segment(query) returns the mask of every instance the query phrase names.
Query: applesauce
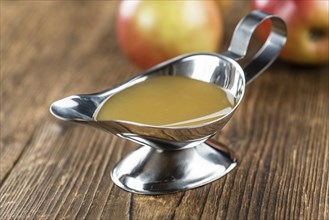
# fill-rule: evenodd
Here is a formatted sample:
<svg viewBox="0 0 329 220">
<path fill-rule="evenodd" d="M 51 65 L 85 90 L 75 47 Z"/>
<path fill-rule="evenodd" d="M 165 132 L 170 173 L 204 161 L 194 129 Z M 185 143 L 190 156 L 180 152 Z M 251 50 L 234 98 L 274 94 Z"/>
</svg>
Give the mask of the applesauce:
<svg viewBox="0 0 329 220">
<path fill-rule="evenodd" d="M 96 116 L 96 120 L 102 121 L 111 120 L 120 120 L 156 126 L 191 126 L 209 122 L 217 119 L 227 114 L 232 110 L 234 103 L 234 97 L 213 83 L 209 83 L 181 76 L 160 76 L 149 78 L 142 82 L 134 85 L 115 94 L 105 101 L 101 106 Z"/>
</svg>

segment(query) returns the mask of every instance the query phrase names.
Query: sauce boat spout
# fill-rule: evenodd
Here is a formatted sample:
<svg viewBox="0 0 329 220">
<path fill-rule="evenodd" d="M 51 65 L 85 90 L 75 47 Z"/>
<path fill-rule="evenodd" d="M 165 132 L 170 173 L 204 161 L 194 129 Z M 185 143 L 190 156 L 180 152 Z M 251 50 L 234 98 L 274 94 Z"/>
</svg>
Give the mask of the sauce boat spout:
<svg viewBox="0 0 329 220">
<path fill-rule="evenodd" d="M 92 121 L 93 119 L 93 115 L 95 111 L 99 105 L 104 99 L 106 97 L 95 95 L 96 94 L 92 94 L 88 95 L 78 95 L 70 96 L 66 98 L 56 101 L 50 106 L 50 112 L 56 117 L 62 120 L 68 121 L 87 122 Z"/>
</svg>

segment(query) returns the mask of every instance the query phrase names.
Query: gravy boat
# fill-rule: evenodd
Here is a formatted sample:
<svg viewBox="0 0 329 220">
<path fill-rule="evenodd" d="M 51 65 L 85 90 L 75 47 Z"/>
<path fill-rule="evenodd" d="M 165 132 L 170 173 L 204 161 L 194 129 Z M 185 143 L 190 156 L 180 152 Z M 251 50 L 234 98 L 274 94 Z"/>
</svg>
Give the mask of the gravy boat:
<svg viewBox="0 0 329 220">
<path fill-rule="evenodd" d="M 101 128 L 120 137 L 136 142 L 143 145 L 136 150 L 130 153 L 123 159 L 116 164 L 111 173 L 112 180 L 120 187 L 131 192 L 143 194 L 159 194 L 170 193 L 198 187 L 211 182 L 223 176 L 232 170 L 237 164 L 235 157 L 228 148 L 210 138 L 224 127 L 243 98 L 246 84 L 250 82 L 272 63 L 276 58 L 284 45 L 286 40 L 286 27 L 284 22 L 278 17 L 259 11 L 253 11 L 240 21 L 235 30 L 228 51 L 221 54 L 209 53 L 195 53 L 183 55 L 169 60 L 154 67 L 113 88 L 93 94 L 71 96 L 57 101 L 51 105 L 50 110 L 53 115 L 62 120 L 84 123 Z M 221 117 L 210 122 L 193 126 L 153 126 L 125 121 L 97 121 L 96 116 L 103 103 L 113 95 L 125 89 L 152 77 L 163 76 L 165 75 L 181 75 L 215 84 L 234 96 L 234 108 Z M 262 47 L 243 69 L 236 61 L 242 59 L 246 54 L 251 37 L 255 30 L 264 20 L 271 20 L 272 28 L 267 40 Z"/>
</svg>

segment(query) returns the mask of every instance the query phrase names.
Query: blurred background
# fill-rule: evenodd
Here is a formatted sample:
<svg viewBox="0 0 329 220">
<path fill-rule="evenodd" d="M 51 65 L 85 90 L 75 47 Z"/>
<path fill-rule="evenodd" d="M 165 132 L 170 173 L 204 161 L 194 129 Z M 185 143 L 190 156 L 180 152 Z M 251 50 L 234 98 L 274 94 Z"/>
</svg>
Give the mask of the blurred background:
<svg viewBox="0 0 329 220">
<path fill-rule="evenodd" d="M 281 76 L 315 78 L 321 71 L 327 71 L 328 57 L 328 1 L 254 1 L 121 1 L 97 2 L 83 1 L 71 2 L 35 1 L 23 2 L 7 1 L 1 2 L 1 82 L 2 100 L 10 103 L 12 97 L 29 97 L 29 105 L 23 102 L 3 105 L 1 109 L 2 115 L 15 115 L 12 119 L 5 117 L 13 123 L 22 117 L 21 108 L 29 117 L 36 118 L 49 113 L 44 110 L 52 101 L 69 94 L 94 92 L 110 87 L 136 74 L 142 70 L 175 56 L 185 53 L 196 51 L 222 52 L 227 49 L 234 29 L 239 20 L 251 10 L 260 9 L 279 15 L 287 22 L 289 35 L 287 45 L 277 64 L 273 68 L 279 68 L 270 77 L 270 81 Z M 266 34 L 259 31 L 254 38 L 250 47 L 251 56 L 263 41 Z M 23 127 L 32 125 L 28 123 L 23 125 L 22 130 L 27 130 Z M 39 109 L 30 108 L 37 105 Z M 46 88 L 48 92 L 40 92 Z M 6 133 L 7 127 L 2 130 Z"/>
<path fill-rule="evenodd" d="M 142 218 L 146 215 L 159 218 L 164 216 L 193 217 L 194 212 L 205 212 L 204 218 L 232 219 L 246 216 L 252 219 L 271 215 L 278 219 L 303 217 L 317 219 L 328 218 L 328 157 L 329 94 L 328 41 L 328 1 L 322 0 L 304 1 L 293 0 L 279 1 L 272 0 L 226 1 L 146 1 L 1 1 L 1 49 L 1 103 L 0 194 L 0 214 L 4 219 L 30 216 L 56 218 L 72 216 L 96 218 L 100 207 L 106 207 L 102 217 L 118 217 L 114 209 L 120 207 L 127 207 L 122 213 L 133 212 L 136 217 Z M 230 122 L 215 138 L 228 145 L 237 153 L 239 165 L 232 174 L 208 186 L 182 194 L 171 195 L 156 201 L 142 196 L 130 197 L 115 187 L 111 193 L 116 195 L 107 197 L 112 183 L 109 176 L 110 167 L 119 159 L 137 146 L 129 142 L 119 141 L 111 135 L 54 119 L 49 112 L 49 106 L 54 101 L 73 94 L 96 92 L 113 86 L 162 61 L 181 54 L 196 51 L 222 52 L 227 49 L 234 29 L 239 20 L 255 8 L 279 15 L 286 21 L 288 28 L 288 40 L 287 45 L 280 57 L 271 67 L 247 87 L 244 99 Z M 255 35 L 250 46 L 250 56 L 257 50 L 266 37 L 268 24 L 264 24 Z M 141 202 L 134 208 L 128 207 L 129 201 Z M 63 197 L 57 196 L 56 192 L 64 192 Z M 54 204 L 54 209 L 48 209 L 48 204 Z M 185 195 L 192 199 L 185 200 Z M 82 198 L 76 195 L 87 195 Z M 214 203 L 218 209 L 214 211 Z"/>
</svg>

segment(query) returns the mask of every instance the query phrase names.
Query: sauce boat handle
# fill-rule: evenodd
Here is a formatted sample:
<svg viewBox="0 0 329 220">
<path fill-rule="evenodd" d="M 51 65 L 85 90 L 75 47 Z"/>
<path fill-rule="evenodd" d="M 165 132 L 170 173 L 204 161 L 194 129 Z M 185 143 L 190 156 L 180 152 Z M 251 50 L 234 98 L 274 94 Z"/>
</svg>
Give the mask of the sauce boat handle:
<svg viewBox="0 0 329 220">
<path fill-rule="evenodd" d="M 271 65 L 278 56 L 281 50 L 284 46 L 287 38 L 287 30 L 285 22 L 280 18 L 276 16 L 268 14 L 264 12 L 260 11 L 253 11 L 242 19 L 237 26 L 233 34 L 230 45 L 227 51 L 222 54 L 237 61 L 243 59 L 246 55 L 251 38 L 257 27 L 261 24 L 266 20 L 270 20 L 272 24 L 271 32 L 270 32 L 266 41 L 259 51 L 256 54 L 247 65 L 245 65 L 243 69 L 245 74 L 246 84 L 250 83 L 253 80 L 261 73 L 270 65 Z"/>
</svg>

